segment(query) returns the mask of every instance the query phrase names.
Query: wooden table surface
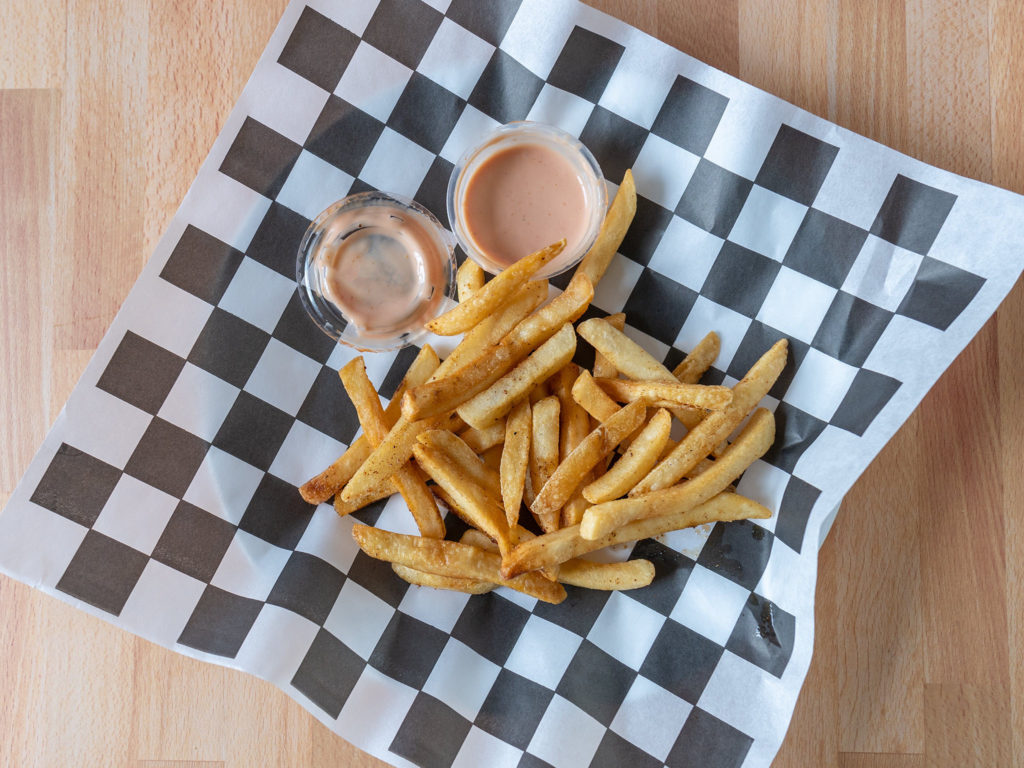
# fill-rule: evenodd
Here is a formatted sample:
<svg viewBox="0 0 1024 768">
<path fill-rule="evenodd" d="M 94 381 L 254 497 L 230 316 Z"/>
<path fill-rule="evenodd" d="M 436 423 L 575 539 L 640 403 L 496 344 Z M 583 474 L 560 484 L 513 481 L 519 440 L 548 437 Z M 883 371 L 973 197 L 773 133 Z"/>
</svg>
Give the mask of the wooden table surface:
<svg viewBox="0 0 1024 768">
<path fill-rule="evenodd" d="M 1024 765 L 1024 386 L 1024 291 L 1018 287 L 851 491 L 820 557 L 814 660 L 776 767 L 902 768 Z M 281 14 L 285 0 L 0 0 L 0 502 L 6 501 L 181 200 Z M 1017 0 L 604 0 L 594 4 L 713 65 L 825 117 L 935 165 L 1024 193 L 1024 4 Z M 0 766 L 230 766 L 383 765 L 332 735 L 290 698 L 265 682 L 169 652 L 9 579 L 0 578 Z"/>
</svg>

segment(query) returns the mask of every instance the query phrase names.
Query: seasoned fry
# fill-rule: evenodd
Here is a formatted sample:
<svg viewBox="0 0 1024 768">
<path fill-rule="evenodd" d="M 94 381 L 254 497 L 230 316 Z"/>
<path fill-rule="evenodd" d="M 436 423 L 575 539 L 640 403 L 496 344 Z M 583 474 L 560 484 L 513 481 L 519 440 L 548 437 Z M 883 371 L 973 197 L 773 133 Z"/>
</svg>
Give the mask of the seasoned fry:
<svg viewBox="0 0 1024 768">
<path fill-rule="evenodd" d="M 576 337 L 571 324 L 566 323 L 561 329 L 506 375 L 459 407 L 457 412 L 468 424 L 479 429 L 488 427 L 508 413 L 515 404 L 528 396 L 530 391 L 537 383 L 546 379 L 571 360 L 576 348 Z"/>
<path fill-rule="evenodd" d="M 470 329 L 511 298 L 515 291 L 537 271 L 554 258 L 564 249 L 566 242 L 564 239 L 525 257 L 503 271 L 476 291 L 469 299 L 427 323 L 426 327 L 433 333 L 446 336 L 462 333 Z"/>
<path fill-rule="evenodd" d="M 370 446 L 379 446 L 388 434 L 388 429 L 378 396 L 367 376 L 363 357 L 357 357 L 341 369 L 339 373 L 344 387 L 354 406 Z M 443 538 L 445 531 L 444 524 L 434 499 L 422 477 L 411 464 L 404 463 L 390 478 L 405 500 L 423 537 Z"/>
<path fill-rule="evenodd" d="M 499 549 L 497 544 L 479 529 L 469 528 L 463 534 L 460 538 L 460 543 L 477 547 L 483 550 L 498 553 Z"/>
<path fill-rule="evenodd" d="M 461 439 L 476 453 L 481 453 L 495 446 L 499 445 L 504 441 L 505 429 L 505 422 L 500 421 L 484 430 L 478 430 L 471 427 L 463 431 L 460 435 Z"/>
<path fill-rule="evenodd" d="M 636 497 L 607 502 L 590 507 L 584 515 L 579 534 L 585 539 L 598 539 L 619 527 L 635 520 L 693 508 L 726 489 L 751 464 L 768 450 L 774 440 L 775 424 L 772 412 L 762 408 L 756 411 L 737 439 L 713 465 L 694 478 L 679 485 Z"/>
<path fill-rule="evenodd" d="M 572 388 L 581 371 L 578 365 L 569 363 L 552 378 L 552 391 L 559 399 L 561 408 L 560 415 L 560 460 L 564 460 L 582 441 L 591 431 L 589 414 L 573 399 Z M 579 522 L 586 507 L 589 506 L 578 490 L 570 498 L 561 509 L 560 526 L 573 525 Z M 592 472 L 587 472 L 579 483 L 581 487 L 589 483 L 593 478 Z"/>
<path fill-rule="evenodd" d="M 636 212 L 636 189 L 631 170 L 627 170 L 607 213 L 595 243 L 577 268 L 576 274 L 585 274 L 596 287 L 616 253 Z"/>
<path fill-rule="evenodd" d="M 655 464 L 669 438 L 671 427 L 671 418 L 667 411 L 662 409 L 657 412 L 634 440 L 622 458 L 606 473 L 583 489 L 583 497 L 593 505 L 619 498 L 627 493 Z"/>
<path fill-rule="evenodd" d="M 745 377 L 733 387 L 733 399 L 729 406 L 723 410 L 708 415 L 699 425 L 688 433 L 674 450 L 648 473 L 630 492 L 630 497 L 639 496 L 671 486 L 689 472 L 717 446 L 732 433 L 751 409 L 765 396 L 784 368 L 788 351 L 788 342 L 784 338 L 770 348 L 752 367 Z"/>
<path fill-rule="evenodd" d="M 560 400 L 555 396 L 549 396 L 532 407 L 532 442 L 529 465 L 530 471 L 531 489 L 539 489 L 543 487 L 559 465 Z M 533 511 L 538 523 L 545 532 L 558 528 L 558 508 L 543 515 Z"/>
<path fill-rule="evenodd" d="M 761 504 L 735 493 L 721 493 L 711 499 L 687 511 L 675 511 L 629 523 L 599 539 L 589 540 L 581 537 L 579 525 L 562 529 L 520 543 L 505 561 L 502 570 L 507 577 L 554 566 L 605 547 L 658 536 L 667 532 L 720 521 L 724 522 L 745 519 L 768 519 L 772 513 Z"/>
<path fill-rule="evenodd" d="M 518 522 L 528 467 L 532 437 L 532 409 L 528 399 L 520 402 L 513 408 L 508 417 L 505 428 L 505 439 L 501 456 L 500 475 L 501 495 L 509 527 L 514 527 Z"/>
<path fill-rule="evenodd" d="M 480 456 L 481 461 L 489 468 L 496 473 L 500 472 L 501 457 L 503 450 L 502 444 L 498 444 L 484 451 Z"/>
<path fill-rule="evenodd" d="M 410 584 L 473 594 L 484 594 L 494 589 L 496 585 L 489 582 L 441 575 L 417 570 L 398 563 L 392 563 L 392 570 L 401 578 Z"/>
<path fill-rule="evenodd" d="M 602 389 L 598 385 L 590 373 L 584 370 L 573 384 L 572 393 L 574 400 L 578 403 L 593 417 L 600 422 L 608 419 L 619 410 L 619 405 Z"/>
<path fill-rule="evenodd" d="M 579 486 L 584 475 L 606 456 L 624 439 L 642 424 L 647 411 L 643 403 L 637 402 L 627 405 L 590 433 L 581 443 L 559 466 L 537 494 L 532 509 L 535 515 L 542 517 L 560 509 Z"/>
<path fill-rule="evenodd" d="M 686 357 L 671 373 L 683 384 L 696 384 L 715 361 L 720 351 L 720 340 L 718 334 L 712 331 L 707 334 L 691 351 Z"/>
<path fill-rule="evenodd" d="M 602 353 L 596 351 L 593 370 L 593 376 L 597 378 L 616 378 L 618 373 L 617 369 L 614 366 Z M 615 328 L 621 331 L 624 329 L 625 321 L 625 313 L 616 313 L 606 317 L 605 320 Z"/>
<path fill-rule="evenodd" d="M 583 588 L 599 590 L 626 590 L 646 587 L 652 582 L 655 574 L 655 567 L 649 560 L 640 559 L 611 563 L 599 563 L 576 558 L 561 564 L 558 573 L 559 582 Z"/>
<path fill-rule="evenodd" d="M 594 380 L 613 400 L 620 402 L 631 402 L 642 399 L 648 406 L 666 408 L 681 406 L 711 410 L 721 410 L 732 402 L 733 395 L 729 387 L 714 385 L 686 384 L 675 382 L 646 380 L 640 381 L 613 378 Z"/>
<path fill-rule="evenodd" d="M 565 599 L 565 589 L 537 574 L 527 574 L 506 580 L 500 575 L 501 561 L 500 555 L 461 543 L 399 534 L 357 523 L 353 528 L 353 536 L 360 548 L 369 556 L 434 574 L 488 582 L 509 587 L 547 602 L 558 603 Z"/>
<path fill-rule="evenodd" d="M 454 465 L 462 471 L 468 479 L 478 485 L 490 494 L 495 502 L 499 502 L 501 498 L 500 485 L 498 473 L 486 466 L 470 447 L 456 435 L 448 431 L 442 430 L 430 430 L 419 435 L 418 440 L 424 445 L 433 447 L 445 453 Z"/>
<path fill-rule="evenodd" d="M 457 293 L 459 303 L 463 303 L 469 300 L 473 293 L 479 290 L 483 287 L 485 280 L 485 272 L 478 264 L 471 259 L 467 258 L 457 271 L 456 275 Z"/>
<path fill-rule="evenodd" d="M 398 488 L 390 477 L 386 482 L 375 488 L 371 488 L 365 493 L 351 501 L 345 502 L 339 493 L 334 499 L 334 506 L 336 513 L 340 516 L 345 516 L 398 492 Z"/>
</svg>

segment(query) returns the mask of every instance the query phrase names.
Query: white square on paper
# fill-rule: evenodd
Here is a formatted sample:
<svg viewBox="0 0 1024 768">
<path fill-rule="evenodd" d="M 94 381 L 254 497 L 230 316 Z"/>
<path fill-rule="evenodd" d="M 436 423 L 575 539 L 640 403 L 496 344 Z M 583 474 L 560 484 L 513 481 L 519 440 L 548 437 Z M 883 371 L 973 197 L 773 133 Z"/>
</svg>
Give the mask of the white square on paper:
<svg viewBox="0 0 1024 768">
<path fill-rule="evenodd" d="M 669 345 L 629 325 L 627 315 L 627 323 L 624 328 L 625 335 L 635 342 L 657 360 L 662 361 L 668 353 Z"/>
<path fill-rule="evenodd" d="M 299 156 L 276 199 L 280 203 L 308 219 L 312 220 L 328 207 L 346 196 L 354 179 L 348 174 L 303 149 Z"/>
<path fill-rule="evenodd" d="M 664 622 L 664 616 L 620 592 L 613 592 L 586 638 L 607 653 L 635 670 L 639 670 Z"/>
<path fill-rule="evenodd" d="M 755 184 L 728 236 L 729 240 L 781 263 L 806 214 L 808 207 Z"/>
<path fill-rule="evenodd" d="M 119 541 L 147 555 L 151 554 L 178 502 L 176 498 L 127 475 L 122 474 L 93 526 L 95 530 Z"/>
<path fill-rule="evenodd" d="M 755 179 L 773 143 L 786 112 L 792 108 L 784 104 L 768 104 L 762 99 L 730 98 L 704 156 L 708 161 L 750 180 Z M 750 127 L 756 125 L 759 129 L 753 132 Z M 712 90 L 721 91 L 721 87 L 712 87 Z"/>
<path fill-rule="evenodd" d="M 810 603 L 813 593 L 813 577 L 805 566 L 805 562 L 796 552 L 783 542 L 774 541 L 767 566 L 755 590 L 757 594 L 769 600 L 782 609 L 796 616 L 809 615 L 812 607 Z"/>
<path fill-rule="evenodd" d="M 65 441 L 88 454 L 109 464 L 123 469 L 152 420 L 151 415 L 98 388 L 79 387 L 65 406 L 65 413 L 70 423 L 74 425 Z M 111 425 L 116 425 L 116 429 L 111 429 Z"/>
<path fill-rule="evenodd" d="M 757 319 L 787 335 L 808 343 L 812 341 L 837 293 L 836 289 L 782 265 L 757 315 Z"/>
<path fill-rule="evenodd" d="M 354 521 L 349 517 L 339 518 L 331 504 L 321 504 L 316 509 L 299 542 L 296 546 L 296 550 L 317 556 L 343 572 L 347 573 L 359 549 L 351 534 Z"/>
<path fill-rule="evenodd" d="M 470 597 L 468 594 L 447 590 L 441 590 L 428 587 L 414 585 L 407 590 L 399 606 L 399 610 L 408 615 L 418 619 L 447 633 L 451 632 Z"/>
<path fill-rule="evenodd" d="M 829 421 L 842 401 L 854 379 L 858 369 L 829 356 L 813 348 L 809 348 L 784 397 L 785 401 L 824 421 Z"/>
<path fill-rule="evenodd" d="M 677 216 L 673 216 L 656 249 L 648 265 L 652 269 L 695 291 L 700 291 L 710 270 L 723 246 L 724 240 L 704 230 Z"/>
<path fill-rule="evenodd" d="M 539 77 L 546 79 L 573 29 L 572 14 L 560 13 L 552 13 L 549 0 L 523 0 L 501 43 L 501 48 Z"/>
<path fill-rule="evenodd" d="M 281 653 L 283 648 L 309 648 L 319 630 L 319 625 L 290 610 L 269 604 L 264 605 L 234 659 L 239 667 L 278 685 L 286 685 L 293 679 L 303 659 L 303 653 Z"/>
<path fill-rule="evenodd" d="M 742 609 L 749 597 L 749 591 L 738 584 L 696 563 L 671 614 L 672 619 L 697 632 L 723 647 L 730 637 Z"/>
<path fill-rule="evenodd" d="M 306 0 L 307 5 L 357 35 L 362 35 L 378 5 L 376 0 L 354 3 L 349 0 Z"/>
<path fill-rule="evenodd" d="M 721 343 L 719 355 L 713 366 L 719 370 L 725 371 L 730 364 L 751 323 L 750 319 L 700 295 L 696 300 L 674 343 L 675 347 L 688 351 L 692 350 L 707 333 L 714 331 L 718 334 Z"/>
<path fill-rule="evenodd" d="M 386 122 L 412 75 L 412 70 L 365 42 L 361 41 L 335 89 L 334 94 L 382 122 Z"/>
<path fill-rule="evenodd" d="M 599 101 L 602 107 L 647 129 L 651 128 L 673 84 L 679 65 L 679 53 L 665 45 L 653 44 L 648 40 L 634 40 L 632 44 L 626 44 L 625 49 Z M 628 29 L 626 34 L 639 36 L 636 30 Z"/>
<path fill-rule="evenodd" d="M 167 396 L 157 415 L 162 418 L 209 442 L 213 440 L 239 392 L 238 388 L 190 363 L 186 363 Z"/>
<path fill-rule="evenodd" d="M 737 492 L 767 507 L 772 513 L 771 518 L 751 521 L 770 531 L 774 531 L 776 522 L 782 499 L 789 481 L 789 475 L 785 472 L 762 460 L 757 460 L 744 473 L 737 487 Z"/>
<path fill-rule="evenodd" d="M 322 369 L 322 365 L 272 337 L 243 389 L 293 416 L 298 412 L 316 378 Z"/>
<path fill-rule="evenodd" d="M 200 172 L 177 214 L 186 221 L 240 251 L 246 250 L 271 204 L 271 200 L 210 166 Z"/>
<path fill-rule="evenodd" d="M 485 135 L 497 128 L 500 124 L 496 121 L 471 105 L 467 104 L 464 109 L 441 151 L 440 156 L 449 162 L 455 164 L 468 149 L 482 140 Z"/>
<path fill-rule="evenodd" d="M 666 759 L 691 709 L 692 705 L 642 676 L 638 676 L 631 687 L 610 726 L 612 730 L 630 742 L 662 761 Z"/>
<path fill-rule="evenodd" d="M 419 72 L 463 99 L 468 99 L 495 50 L 494 46 L 447 18 L 444 18 L 417 68 Z"/>
<path fill-rule="evenodd" d="M 21 578 L 37 578 L 42 583 L 53 584 L 71 561 L 89 529 L 31 502 L 9 504 L 0 516 L 0 557 L 11 572 L 21 573 Z"/>
<path fill-rule="evenodd" d="M 183 498 L 188 502 L 235 525 L 239 522 L 265 473 L 216 447 L 210 447 Z"/>
<path fill-rule="evenodd" d="M 346 449 L 344 444 L 312 427 L 296 420 L 290 429 L 269 470 L 274 475 L 294 485 L 299 486 L 318 474 L 342 455 Z"/>
<path fill-rule="evenodd" d="M 913 253 L 872 235 L 868 235 L 843 285 L 842 290 L 892 312 L 897 309 L 911 286 L 923 259 L 921 255 Z"/>
<path fill-rule="evenodd" d="M 615 254 L 603 278 L 596 287 L 592 304 L 609 313 L 616 313 L 622 311 L 644 267 L 636 262 L 624 257 L 620 254 Z"/>
<path fill-rule="evenodd" d="M 394 614 L 394 609 L 389 605 L 350 579 L 346 579 L 330 613 L 324 623 L 324 627 L 363 659 L 369 659 L 380 638 Z"/>
<path fill-rule="evenodd" d="M 581 637 L 555 624 L 532 614 L 523 629 L 505 665 L 507 669 L 550 689 L 555 689 L 582 641 Z"/>
<path fill-rule="evenodd" d="M 873 152 L 859 152 L 847 150 L 837 153 L 826 177 L 813 203 L 814 208 L 834 216 L 865 230 L 870 230 L 896 177 L 897 169 L 893 167 L 891 159 L 882 154 Z"/>
<path fill-rule="evenodd" d="M 350 694 L 334 726 L 339 736 L 374 754 L 388 754 L 388 749 L 403 722 L 418 692 L 396 681 L 367 665 Z"/>
<path fill-rule="evenodd" d="M 289 558 L 291 553 L 242 530 L 237 530 L 211 582 L 213 586 L 252 599 L 265 601 Z"/>
<path fill-rule="evenodd" d="M 257 66 L 248 87 L 261 95 L 247 102 L 249 115 L 256 120 L 300 145 L 304 143 L 327 101 L 329 95 L 327 91 L 275 61 L 266 61 Z"/>
<path fill-rule="evenodd" d="M 672 211 L 676 208 L 699 162 L 699 157 L 651 133 L 647 138 L 632 168 L 637 189 L 642 191 L 643 196 Z"/>
<path fill-rule="evenodd" d="M 478 768 L 483 765 L 489 768 L 516 768 L 521 760 L 523 751 L 473 726 L 463 743 L 453 763 L 451 768 Z"/>
<path fill-rule="evenodd" d="M 500 670 L 499 666 L 486 659 L 455 638 L 450 637 L 423 687 L 424 692 L 435 697 L 469 720 L 474 720 Z"/>
<path fill-rule="evenodd" d="M 154 560 L 149 560 L 118 617 L 122 623 L 148 639 L 166 645 L 175 642 L 185 627 L 206 586 L 203 582 Z"/>
<path fill-rule="evenodd" d="M 528 751 L 557 768 L 573 768 L 589 765 L 604 735 L 605 729 L 600 723 L 571 702 L 556 694 L 552 699 L 528 747 Z"/>
<path fill-rule="evenodd" d="M 408 197 L 415 195 L 434 160 L 433 154 L 390 128 L 385 128 L 372 151 L 359 175 L 362 180 L 377 188 Z"/>
<path fill-rule="evenodd" d="M 160 278 L 143 275 L 139 281 L 140 286 L 146 280 L 145 289 L 130 293 L 118 315 L 117 322 L 122 322 L 135 333 L 182 357 L 187 357 L 203 329 L 213 309 L 212 305 Z M 174 322 L 168 322 L 168 318 L 174 318 Z"/>
<path fill-rule="evenodd" d="M 578 137 L 585 127 L 594 109 L 593 103 L 546 83 L 542 88 L 527 117 L 528 120 L 554 125 L 572 135 Z"/>
<path fill-rule="evenodd" d="M 243 319 L 268 333 L 272 333 L 295 290 L 295 282 L 268 268 L 246 256 L 240 265 L 219 304 L 221 308 Z"/>
<path fill-rule="evenodd" d="M 377 520 L 376 527 L 396 533 L 418 536 L 419 530 L 411 512 L 403 497 L 396 492 L 389 498 Z"/>
</svg>

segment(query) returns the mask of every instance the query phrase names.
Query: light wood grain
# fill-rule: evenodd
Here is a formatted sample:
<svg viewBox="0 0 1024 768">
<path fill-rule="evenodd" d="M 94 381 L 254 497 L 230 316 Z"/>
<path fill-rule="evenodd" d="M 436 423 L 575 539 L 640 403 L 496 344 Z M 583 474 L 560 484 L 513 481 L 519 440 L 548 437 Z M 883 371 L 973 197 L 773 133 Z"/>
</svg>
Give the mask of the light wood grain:
<svg viewBox="0 0 1024 768">
<path fill-rule="evenodd" d="M 995 317 L 960 357 L 852 490 L 820 556 L 814 660 L 776 767 L 921 768 L 925 766 L 1024 766 L 1024 478 L 1024 370 L 1024 288 L 1018 285 Z M 0 458 L 0 503 L 6 500 L 180 201 L 280 16 L 286 0 L 5 0 L 0 6 L 0 406 L 5 433 Z M 1024 5 L 1015 0 L 678 0 L 608 0 L 593 3 L 707 62 L 840 124 L 940 166 L 1024 192 Z M 191 660 L 140 640 L 7 578 L 0 582 L 0 766 L 104 765 L 161 768 L 267 765 L 384 765 L 332 735 L 285 694 L 250 676 Z"/>
</svg>

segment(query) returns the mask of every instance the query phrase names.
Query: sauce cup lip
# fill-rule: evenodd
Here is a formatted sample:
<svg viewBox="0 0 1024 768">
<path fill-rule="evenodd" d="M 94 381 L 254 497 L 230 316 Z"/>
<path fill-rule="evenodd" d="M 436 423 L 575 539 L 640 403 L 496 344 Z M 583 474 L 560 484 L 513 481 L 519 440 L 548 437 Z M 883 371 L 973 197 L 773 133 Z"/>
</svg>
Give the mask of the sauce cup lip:
<svg viewBox="0 0 1024 768">
<path fill-rule="evenodd" d="M 534 276 L 539 279 L 550 278 L 570 270 L 580 262 L 596 240 L 605 216 L 608 203 L 608 196 L 602 171 L 596 159 L 587 147 L 575 136 L 555 126 L 544 123 L 523 120 L 504 124 L 484 135 L 464 152 L 454 167 L 449 179 L 446 197 L 447 212 L 453 233 L 463 251 L 489 274 L 498 274 L 505 267 L 491 261 L 475 243 L 465 225 L 461 212 L 465 185 L 475 169 L 475 163 L 485 150 L 516 142 L 533 140 L 551 147 L 576 161 L 574 165 L 583 169 L 584 188 L 589 210 L 589 221 L 586 234 L 575 249 L 565 251 Z"/>
<path fill-rule="evenodd" d="M 369 190 L 347 196 L 327 207 L 310 223 L 299 245 L 296 261 L 296 281 L 300 302 L 308 315 L 323 332 L 340 343 L 362 352 L 394 351 L 423 340 L 429 333 L 424 324 L 449 309 L 456 296 L 456 265 L 455 252 L 456 240 L 427 208 L 405 196 L 384 191 Z M 443 292 L 443 298 L 432 315 L 423 317 L 419 327 L 390 335 L 363 335 L 323 293 L 320 275 L 315 263 L 316 248 L 327 224 L 342 211 L 367 208 L 373 206 L 386 206 L 419 217 L 443 247 L 442 260 L 442 279 L 435 287 Z"/>
</svg>

